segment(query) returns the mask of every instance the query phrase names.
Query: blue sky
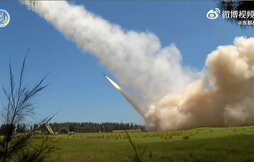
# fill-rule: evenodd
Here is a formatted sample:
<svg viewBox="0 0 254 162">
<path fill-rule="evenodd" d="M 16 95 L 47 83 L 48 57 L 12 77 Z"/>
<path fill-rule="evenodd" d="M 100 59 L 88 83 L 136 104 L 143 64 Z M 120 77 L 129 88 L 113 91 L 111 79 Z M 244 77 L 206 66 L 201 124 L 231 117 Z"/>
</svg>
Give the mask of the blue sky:
<svg viewBox="0 0 254 162">
<path fill-rule="evenodd" d="M 46 116 L 59 111 L 53 120 L 58 122 L 69 121 L 88 122 L 86 121 L 99 122 L 133 122 L 141 124 L 143 123 L 142 119 L 123 98 L 105 79 L 101 73 L 105 73 L 111 76 L 109 72 L 99 64 L 98 59 L 91 55 L 83 53 L 73 42 L 66 40 L 62 34 L 55 29 L 43 19 L 22 5 L 17 1 L 0 1 L 0 8 L 8 11 L 11 17 L 9 25 L 0 29 L 0 86 L 6 85 L 8 81 L 8 64 L 10 59 L 15 70 L 18 71 L 27 49 L 30 48 L 25 77 L 28 84 L 34 83 L 43 77 L 46 73 L 50 72 L 46 82 L 52 84 L 35 99 L 36 107 L 36 118 L 41 119 Z M 211 51 L 215 50 L 217 46 L 222 45 L 232 44 L 235 37 L 240 36 L 252 37 L 254 33 L 254 28 L 248 28 L 243 30 L 236 25 L 226 21 L 220 17 L 215 20 L 210 20 L 206 18 L 206 14 L 210 9 L 214 9 L 218 4 L 214 1 L 103 1 L 72 1 L 72 3 L 83 5 L 90 11 L 115 24 L 119 24 L 123 28 L 127 30 L 133 30 L 143 32 L 145 31 L 155 33 L 160 40 L 163 47 L 171 44 L 175 44 L 182 54 L 184 66 L 189 66 L 195 69 L 199 70 L 203 68 L 206 57 Z M 1 106 L 5 99 L 0 95 Z M 63 18 L 66 13 L 63 13 Z"/>
</svg>

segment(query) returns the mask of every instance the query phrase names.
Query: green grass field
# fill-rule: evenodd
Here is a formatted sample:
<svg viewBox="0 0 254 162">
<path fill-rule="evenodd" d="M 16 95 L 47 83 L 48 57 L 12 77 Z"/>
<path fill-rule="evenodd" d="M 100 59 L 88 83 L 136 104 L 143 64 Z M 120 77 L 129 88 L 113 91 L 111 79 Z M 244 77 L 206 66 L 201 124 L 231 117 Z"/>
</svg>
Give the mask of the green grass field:
<svg viewBox="0 0 254 162">
<path fill-rule="evenodd" d="M 254 161 L 254 126 L 247 127 L 214 128 L 201 128 L 182 131 L 160 132 L 129 133 L 133 142 L 136 146 L 142 161 L 153 161 L 158 162 L 163 161 L 167 162 L 174 161 L 191 161 L 195 162 L 202 161 L 220 161 L 224 162 L 245 161 Z M 46 161 L 56 161 L 54 162 L 63 161 L 69 162 L 88 161 L 99 161 L 104 162 L 111 161 L 115 162 L 122 161 L 134 161 L 135 159 L 134 152 L 129 142 L 125 133 L 86 133 L 80 134 L 56 135 L 50 136 L 50 142 L 58 148 L 56 151 L 51 153 Z"/>
</svg>

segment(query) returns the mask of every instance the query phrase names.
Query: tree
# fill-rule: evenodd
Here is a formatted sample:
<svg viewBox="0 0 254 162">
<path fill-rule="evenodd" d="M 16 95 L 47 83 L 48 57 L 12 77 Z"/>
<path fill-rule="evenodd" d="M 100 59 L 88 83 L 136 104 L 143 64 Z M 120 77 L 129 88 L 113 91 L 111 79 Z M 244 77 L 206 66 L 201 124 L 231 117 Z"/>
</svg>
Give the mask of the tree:
<svg viewBox="0 0 254 162">
<path fill-rule="evenodd" d="M 33 130 L 24 135 L 16 135 L 16 129 L 20 124 L 25 122 L 26 118 L 33 115 L 34 109 L 33 103 L 32 101 L 35 96 L 49 85 L 44 85 L 44 81 L 47 75 L 41 79 L 38 83 L 31 87 L 31 88 L 24 84 L 24 73 L 26 61 L 26 55 L 22 64 L 22 65 L 19 77 L 17 82 L 15 82 L 14 76 L 11 64 L 9 64 L 9 87 L 4 87 L 3 91 L 6 98 L 6 103 L 2 110 L 3 123 L 2 127 L 1 132 L 3 136 L 0 140 L 0 161 L 6 162 L 7 161 L 27 161 L 25 162 L 34 161 L 41 161 L 45 158 L 46 154 L 55 148 L 47 144 L 47 139 L 43 139 L 42 143 L 39 145 L 34 145 L 31 140 L 32 140 Z"/>
<path fill-rule="evenodd" d="M 25 124 L 17 124 L 16 129 L 16 133 L 24 133 L 28 132 L 27 128 Z"/>
</svg>

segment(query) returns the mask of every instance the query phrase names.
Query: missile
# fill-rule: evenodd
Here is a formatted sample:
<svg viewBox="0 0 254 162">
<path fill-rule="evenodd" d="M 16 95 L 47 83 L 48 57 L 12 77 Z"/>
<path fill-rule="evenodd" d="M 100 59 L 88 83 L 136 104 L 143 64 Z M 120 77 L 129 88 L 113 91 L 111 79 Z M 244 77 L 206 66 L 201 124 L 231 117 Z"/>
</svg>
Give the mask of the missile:
<svg viewBox="0 0 254 162">
<path fill-rule="evenodd" d="M 107 76 L 104 74 L 103 74 L 108 81 L 120 92 L 123 91 L 121 87 L 111 79 Z"/>
<path fill-rule="evenodd" d="M 133 107 L 134 107 L 137 112 L 143 117 L 144 117 L 145 113 L 141 110 L 144 110 L 136 103 L 134 101 L 119 85 L 107 76 L 108 75 L 103 74 L 105 78 L 109 81 L 112 86 L 113 84 L 113 87 L 117 89 L 122 95 L 132 106 Z"/>
</svg>

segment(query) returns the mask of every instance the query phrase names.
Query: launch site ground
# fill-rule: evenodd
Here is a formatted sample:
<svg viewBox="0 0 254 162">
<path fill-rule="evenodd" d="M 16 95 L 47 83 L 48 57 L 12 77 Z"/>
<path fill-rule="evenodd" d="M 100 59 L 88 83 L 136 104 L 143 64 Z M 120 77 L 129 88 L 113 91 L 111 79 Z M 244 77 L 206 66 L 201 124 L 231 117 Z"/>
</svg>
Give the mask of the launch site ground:
<svg viewBox="0 0 254 162">
<path fill-rule="evenodd" d="M 219 161 L 223 162 L 244 161 L 254 161 L 254 126 L 247 126 L 245 127 L 211 128 L 202 128 L 180 131 L 158 132 L 151 132 L 129 133 L 131 140 L 137 149 L 138 155 L 141 161 L 169 162 L 172 161 L 191 161 L 195 162 L 200 161 Z M 129 141 L 126 133 L 83 133 L 79 134 L 55 135 L 49 136 L 51 143 L 55 145 L 58 149 L 51 154 L 46 161 L 52 162 L 50 161 L 82 162 L 80 161 L 105 162 L 134 161 L 136 160 L 134 151 Z M 42 138 L 43 135 L 36 135 L 34 139 Z"/>
</svg>

